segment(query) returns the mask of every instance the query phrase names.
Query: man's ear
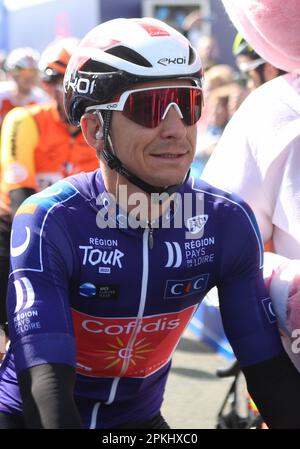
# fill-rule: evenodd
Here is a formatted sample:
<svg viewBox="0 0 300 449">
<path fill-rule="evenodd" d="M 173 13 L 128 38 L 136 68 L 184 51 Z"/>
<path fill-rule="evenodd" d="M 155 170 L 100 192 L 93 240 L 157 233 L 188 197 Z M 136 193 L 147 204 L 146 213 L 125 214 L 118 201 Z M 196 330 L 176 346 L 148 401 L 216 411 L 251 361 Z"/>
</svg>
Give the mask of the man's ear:
<svg viewBox="0 0 300 449">
<path fill-rule="evenodd" d="M 103 148 L 103 134 L 102 127 L 97 116 L 91 113 L 86 113 L 81 117 L 81 121 L 80 123 L 82 132 L 87 144 L 98 151 Z"/>
</svg>

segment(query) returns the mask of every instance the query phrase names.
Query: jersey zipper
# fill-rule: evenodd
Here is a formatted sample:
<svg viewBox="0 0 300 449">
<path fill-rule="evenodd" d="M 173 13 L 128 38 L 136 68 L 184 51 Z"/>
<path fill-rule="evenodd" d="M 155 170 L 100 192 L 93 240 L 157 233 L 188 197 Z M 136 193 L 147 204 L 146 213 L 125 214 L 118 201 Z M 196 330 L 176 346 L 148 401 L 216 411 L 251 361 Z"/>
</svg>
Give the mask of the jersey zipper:
<svg viewBox="0 0 300 449">
<path fill-rule="evenodd" d="M 139 308 L 138 312 L 136 316 L 136 322 L 134 327 L 132 330 L 131 335 L 128 342 L 127 348 L 128 357 L 124 359 L 124 360 L 120 376 L 121 378 L 123 374 L 125 374 L 131 361 L 130 355 L 132 354 L 138 338 L 139 337 L 140 327 L 142 325 L 147 296 L 147 292 L 149 272 L 149 247 L 148 242 L 150 229 L 146 228 L 143 233 L 143 262 L 142 281 L 140 297 Z"/>
<path fill-rule="evenodd" d="M 134 347 L 137 343 L 138 335 L 139 337 L 140 326 L 142 325 L 144 312 L 146 303 L 147 292 L 149 273 L 149 238 L 150 228 L 153 233 L 153 230 L 150 226 L 144 230 L 143 235 L 142 246 L 143 244 L 142 252 L 143 256 L 142 281 L 141 287 L 139 307 L 134 328 L 132 330 L 131 335 L 128 342 L 126 350 L 128 357 L 124 358 L 120 374 L 120 376 L 113 379 L 112 385 L 110 391 L 109 397 L 105 404 L 112 404 L 114 401 L 116 396 L 119 383 L 122 377 L 126 372 L 131 362 L 131 353 L 133 353 Z M 95 423 L 95 416 L 93 420 Z"/>
<path fill-rule="evenodd" d="M 151 222 L 148 222 L 148 245 L 149 249 L 153 249 L 154 244 L 154 240 L 153 231 L 154 231 L 151 225 Z"/>
</svg>

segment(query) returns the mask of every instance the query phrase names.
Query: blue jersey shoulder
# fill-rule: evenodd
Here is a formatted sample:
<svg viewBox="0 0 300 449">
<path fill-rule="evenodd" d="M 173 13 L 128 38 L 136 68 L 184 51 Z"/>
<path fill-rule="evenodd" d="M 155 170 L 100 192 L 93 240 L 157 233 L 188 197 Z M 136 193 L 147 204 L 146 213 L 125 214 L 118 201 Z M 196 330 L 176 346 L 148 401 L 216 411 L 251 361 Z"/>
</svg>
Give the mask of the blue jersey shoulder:
<svg viewBox="0 0 300 449">
<path fill-rule="evenodd" d="M 227 220 L 232 224 L 233 222 L 242 224 L 244 223 L 245 232 L 252 231 L 259 248 L 260 256 L 260 267 L 263 267 L 263 243 L 257 222 L 254 213 L 249 205 L 237 194 L 217 188 L 200 179 L 191 179 L 191 187 L 194 191 L 203 193 L 206 204 L 211 204 L 214 211 L 226 209 L 227 213 L 226 214 Z"/>
<path fill-rule="evenodd" d="M 45 228 L 49 214 L 62 204 L 67 203 L 79 193 L 77 189 L 70 183 L 65 181 L 60 181 L 38 193 L 31 196 L 24 201 L 17 211 L 13 221 L 11 237 L 11 247 L 10 251 L 13 271 L 22 269 L 25 265 L 27 269 L 38 271 L 42 271 L 42 242 L 45 235 Z"/>
</svg>

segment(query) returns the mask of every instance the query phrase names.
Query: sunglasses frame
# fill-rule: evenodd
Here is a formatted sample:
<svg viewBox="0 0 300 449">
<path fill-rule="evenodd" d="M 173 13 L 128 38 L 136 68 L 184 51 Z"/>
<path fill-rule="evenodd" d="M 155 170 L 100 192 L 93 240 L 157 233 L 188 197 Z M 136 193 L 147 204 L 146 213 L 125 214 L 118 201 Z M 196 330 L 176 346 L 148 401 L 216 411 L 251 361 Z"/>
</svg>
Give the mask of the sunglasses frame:
<svg viewBox="0 0 300 449">
<path fill-rule="evenodd" d="M 116 111 L 123 111 L 127 100 L 132 93 L 136 93 L 141 92 L 158 90 L 175 89 L 183 89 L 196 90 L 201 93 L 202 105 L 203 105 L 202 89 L 198 86 L 173 85 L 172 85 L 168 85 L 164 86 L 161 86 L 136 89 L 132 90 L 128 90 L 122 93 L 117 101 L 112 102 L 99 105 L 90 106 L 85 109 L 85 112 L 96 112 L 97 110 Z M 174 102 L 170 102 L 166 108 L 161 119 L 163 120 L 166 116 L 171 106 L 174 106 L 180 116 L 181 119 L 183 119 L 183 115 L 178 104 Z"/>
</svg>

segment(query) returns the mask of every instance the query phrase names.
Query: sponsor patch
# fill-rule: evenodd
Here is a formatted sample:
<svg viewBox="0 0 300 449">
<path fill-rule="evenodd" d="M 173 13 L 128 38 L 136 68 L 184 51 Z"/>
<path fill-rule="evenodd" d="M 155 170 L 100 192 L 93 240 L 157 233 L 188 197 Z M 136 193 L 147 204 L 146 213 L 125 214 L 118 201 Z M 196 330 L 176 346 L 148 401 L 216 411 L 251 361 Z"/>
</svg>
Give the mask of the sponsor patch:
<svg viewBox="0 0 300 449">
<path fill-rule="evenodd" d="M 181 280 L 167 280 L 164 297 L 166 299 L 182 298 L 193 294 L 200 293 L 206 290 L 209 277 L 208 273 L 193 278 Z"/>
<path fill-rule="evenodd" d="M 277 318 L 272 305 L 271 299 L 270 297 L 262 300 L 262 304 L 265 312 L 270 323 L 274 323 L 277 322 Z"/>
<path fill-rule="evenodd" d="M 204 215 L 202 214 L 203 215 L 198 215 L 187 219 L 187 227 L 190 233 L 193 234 L 198 234 L 204 227 L 208 219 L 208 215 Z"/>
<path fill-rule="evenodd" d="M 73 321 L 77 344 L 77 370 L 79 374 L 95 377 L 125 377 L 141 378 L 149 376 L 164 366 L 169 361 L 182 333 L 186 327 L 197 306 L 191 306 L 184 310 L 172 313 L 158 315 L 146 316 L 140 318 L 128 317 L 95 317 L 73 310 Z"/>
<path fill-rule="evenodd" d="M 103 284 L 97 285 L 90 283 L 85 283 L 80 286 L 80 295 L 83 296 L 90 298 L 105 299 L 118 299 L 119 297 L 120 286 L 117 284 Z"/>
</svg>

